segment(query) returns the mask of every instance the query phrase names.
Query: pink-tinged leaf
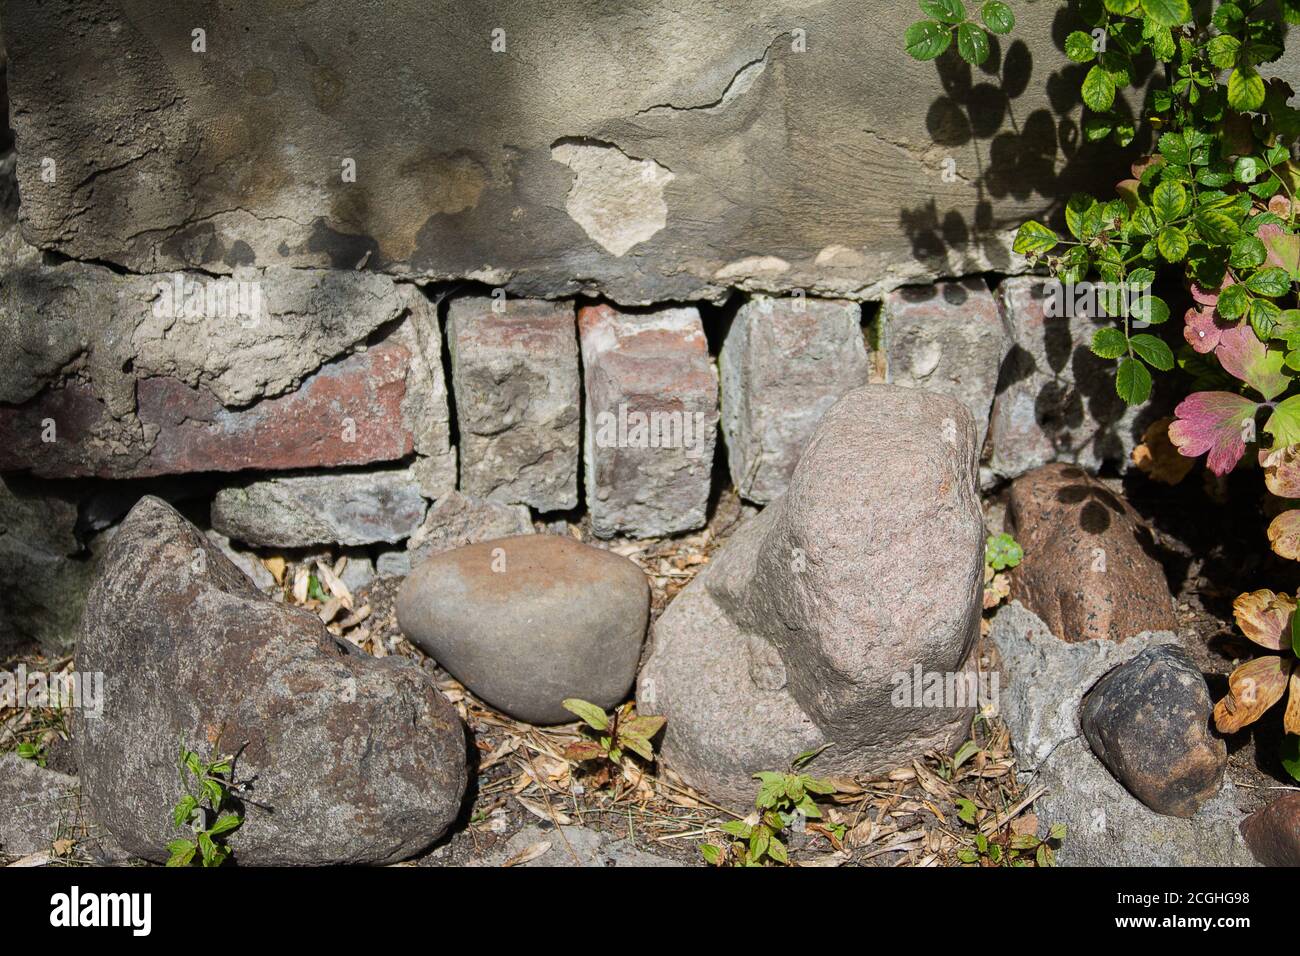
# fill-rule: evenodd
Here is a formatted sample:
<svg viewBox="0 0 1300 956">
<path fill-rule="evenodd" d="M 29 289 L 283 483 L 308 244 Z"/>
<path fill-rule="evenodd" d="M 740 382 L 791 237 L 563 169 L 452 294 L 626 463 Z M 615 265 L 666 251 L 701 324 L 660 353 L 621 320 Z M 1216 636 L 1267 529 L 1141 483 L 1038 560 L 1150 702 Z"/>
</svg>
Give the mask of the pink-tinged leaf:
<svg viewBox="0 0 1300 956">
<path fill-rule="evenodd" d="M 1148 168 L 1157 163 L 1163 164 L 1163 158 L 1157 154 L 1149 154 L 1140 158 L 1131 165 L 1131 172 L 1133 177 L 1140 180 L 1143 174 Z"/>
<path fill-rule="evenodd" d="M 1271 400 L 1287 389 L 1291 380 L 1283 371 L 1285 358 L 1283 351 L 1271 349 L 1258 339 L 1250 325 L 1244 322 L 1221 332 L 1215 354 L 1225 371 L 1248 384 L 1267 400 Z"/>
<path fill-rule="evenodd" d="M 1169 426 L 1169 438 L 1184 456 L 1197 457 L 1208 452 L 1207 467 L 1217 475 L 1228 474 L 1245 453 L 1246 436 L 1253 423 L 1258 403 L 1242 396 L 1227 392 L 1197 392 L 1182 401 L 1175 410 L 1175 421 Z"/>
<path fill-rule="evenodd" d="M 1300 510 L 1288 510 L 1274 517 L 1267 530 L 1267 534 L 1272 550 L 1281 557 L 1289 560 L 1300 561 Z"/>
<path fill-rule="evenodd" d="M 1222 321 L 1213 306 L 1207 304 L 1188 309 L 1184 318 L 1184 338 L 1197 353 L 1205 354 L 1214 350 L 1219 344 L 1222 334 L 1230 327 Z"/>
<path fill-rule="evenodd" d="M 1280 651 L 1291 646 L 1290 625 L 1296 606 L 1294 599 L 1284 593 L 1276 593 L 1267 589 L 1240 594 L 1233 603 L 1234 618 L 1242 633 L 1253 642 L 1269 650 Z"/>
<path fill-rule="evenodd" d="M 1261 464 L 1264 469 L 1266 486 L 1272 494 L 1285 498 L 1300 498 L 1300 445 L 1293 444 L 1274 449 L 1261 455 Z"/>
<path fill-rule="evenodd" d="M 1289 219 L 1292 211 L 1292 202 L 1284 195 L 1280 193 L 1270 199 L 1268 203 L 1268 209 L 1272 214 L 1276 215 L 1280 218 Z"/>
<path fill-rule="evenodd" d="M 1289 234 L 1280 226 L 1269 223 L 1258 228 L 1257 236 L 1263 242 L 1267 252 L 1266 266 L 1279 267 L 1284 269 L 1294 278 L 1300 279 L 1300 235 Z"/>
<path fill-rule="evenodd" d="M 1200 305 L 1205 305 L 1212 306 L 1216 305 L 1219 297 L 1220 290 L 1216 290 L 1206 289 L 1193 282 L 1190 287 L 1190 291 L 1194 302 Z M 1230 276 L 1225 276 L 1225 286 L 1234 283 Z"/>
</svg>

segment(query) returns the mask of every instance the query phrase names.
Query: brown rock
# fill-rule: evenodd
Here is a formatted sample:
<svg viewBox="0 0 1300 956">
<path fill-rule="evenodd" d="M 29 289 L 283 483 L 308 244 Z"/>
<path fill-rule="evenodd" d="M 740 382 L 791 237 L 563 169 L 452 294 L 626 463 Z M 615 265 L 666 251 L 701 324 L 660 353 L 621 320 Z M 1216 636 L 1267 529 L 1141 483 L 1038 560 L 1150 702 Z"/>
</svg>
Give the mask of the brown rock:
<svg viewBox="0 0 1300 956">
<path fill-rule="evenodd" d="M 1253 813 L 1242 822 L 1240 828 L 1248 846 L 1257 861 L 1266 866 L 1300 866 L 1300 792 L 1290 792 L 1280 797 L 1262 809 Z"/>
<path fill-rule="evenodd" d="M 1168 586 L 1160 564 L 1151 556 L 1152 538 L 1130 505 L 1082 469 L 1074 465 L 1054 464 L 1036 469 L 1012 483 L 1007 514 L 1026 556 L 1012 576 L 1011 595 L 1044 620 L 1053 633 L 1070 642 L 1101 638 L 1118 641 L 1147 630 L 1176 630 L 1177 623 Z"/>
</svg>

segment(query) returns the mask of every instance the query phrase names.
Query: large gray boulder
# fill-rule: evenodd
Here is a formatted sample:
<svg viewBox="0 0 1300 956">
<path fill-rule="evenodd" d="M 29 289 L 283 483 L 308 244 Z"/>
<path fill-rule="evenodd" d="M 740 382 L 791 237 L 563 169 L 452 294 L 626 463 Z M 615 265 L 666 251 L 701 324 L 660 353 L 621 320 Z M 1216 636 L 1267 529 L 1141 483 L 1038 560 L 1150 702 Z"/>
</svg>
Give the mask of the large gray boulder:
<svg viewBox="0 0 1300 956">
<path fill-rule="evenodd" d="M 892 386 L 871 385 L 849 392 L 824 415 L 794 472 L 789 491 L 738 532 L 656 623 L 653 649 L 638 683 L 641 710 L 668 717 L 663 754 L 683 777 L 715 798 L 740 807 L 753 800 L 753 772 L 782 767 L 804 748 L 832 743 L 811 765 L 816 770 L 851 773 L 887 770 L 930 749 L 953 746 L 965 732 L 976 702 L 977 679 L 967 662 L 978 632 L 983 522 L 976 491 L 976 430 L 969 411 L 950 397 Z M 917 670 L 952 685 L 955 694 L 922 701 L 909 693 Z"/>
<path fill-rule="evenodd" d="M 75 667 L 82 672 L 103 672 L 106 707 L 99 719 L 78 713 L 73 733 L 84 796 L 96 818 L 133 854 L 154 861 L 166 860 L 166 844 L 177 836 L 170 814 L 181 793 L 176 764 L 181 743 L 206 754 L 238 754 L 234 778 L 244 789 L 246 822 L 229 841 L 239 862 L 264 865 L 385 864 L 407 858 L 433 843 L 457 817 L 466 783 L 465 732 L 455 711 L 424 672 L 408 659 L 374 659 L 330 635 L 313 613 L 267 599 L 210 541 L 161 500 L 147 496 L 129 513 L 107 550 L 89 598 Z"/>
<path fill-rule="evenodd" d="M 566 723 L 576 718 L 561 703 L 574 696 L 608 709 L 624 700 L 633 683 L 648 620 L 650 592 L 644 572 L 628 559 L 564 536 L 531 534 L 482 542 L 433 555 L 411 573 L 400 589 L 395 609 L 402 631 L 480 698 L 516 718 L 538 724 Z"/>
</svg>

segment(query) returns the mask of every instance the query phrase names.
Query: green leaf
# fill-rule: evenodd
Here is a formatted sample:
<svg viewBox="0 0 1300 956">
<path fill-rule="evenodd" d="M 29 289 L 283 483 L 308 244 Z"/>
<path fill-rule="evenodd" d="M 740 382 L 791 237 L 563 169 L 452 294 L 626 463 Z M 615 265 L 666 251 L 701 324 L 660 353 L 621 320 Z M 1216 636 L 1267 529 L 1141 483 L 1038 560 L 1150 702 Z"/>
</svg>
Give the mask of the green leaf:
<svg viewBox="0 0 1300 956">
<path fill-rule="evenodd" d="M 1198 232 L 1205 241 L 1211 244 L 1220 246 L 1233 244 L 1240 235 L 1240 230 L 1230 215 L 1221 210 L 1204 208 L 1198 210 L 1194 217 L 1194 223 Z"/>
<path fill-rule="evenodd" d="M 1234 165 L 1234 178 L 1237 182 L 1245 184 L 1254 182 L 1260 172 L 1261 162 L 1254 156 L 1242 156 L 1237 158 Z"/>
<path fill-rule="evenodd" d="M 1013 251 L 1024 256 L 1030 253 L 1044 253 L 1053 249 L 1060 241 L 1058 235 L 1052 230 L 1046 226 L 1030 219 L 1020 226 L 1013 244 Z"/>
<path fill-rule="evenodd" d="M 962 0 L 920 0 L 919 6 L 926 15 L 945 23 L 955 25 L 965 21 L 967 14 Z"/>
<path fill-rule="evenodd" d="M 1015 18 L 1012 9 L 1003 0 L 988 0 L 981 9 L 981 18 L 990 31 L 997 34 L 1004 35 L 1010 33 L 1015 25 Z"/>
<path fill-rule="evenodd" d="M 725 822 L 720 825 L 720 829 L 733 836 L 743 839 L 748 839 L 752 831 L 751 826 L 742 820 L 731 820 Z"/>
<path fill-rule="evenodd" d="M 1262 241 L 1253 236 L 1243 236 L 1232 245 L 1229 261 L 1231 266 L 1236 269 L 1247 269 L 1257 267 L 1263 263 L 1267 257 L 1267 250 Z"/>
<path fill-rule="evenodd" d="M 1220 69 L 1226 69 L 1234 66 L 1241 45 L 1240 40 L 1230 35 L 1222 34 L 1211 39 L 1206 47 L 1210 61 L 1216 67 Z"/>
<path fill-rule="evenodd" d="M 190 865 L 197 851 L 197 847 L 193 842 L 186 840 L 171 841 L 167 846 L 170 855 L 165 865 L 169 867 L 186 867 Z"/>
<path fill-rule="evenodd" d="M 1105 8 L 1113 13 L 1120 14 L 1130 14 L 1139 7 L 1139 0 L 1105 0 Z"/>
<path fill-rule="evenodd" d="M 1282 310 L 1277 304 L 1266 298 L 1257 298 L 1252 300 L 1248 312 L 1248 319 L 1258 338 L 1262 341 L 1266 341 L 1273 336 L 1274 329 Z"/>
<path fill-rule="evenodd" d="M 1290 775 L 1300 782 L 1300 736 L 1289 734 L 1285 734 L 1280 749 L 1281 763 Z"/>
<path fill-rule="evenodd" d="M 1284 446 L 1300 443 L 1300 394 L 1281 401 L 1274 409 L 1264 427 L 1274 438 L 1277 445 Z"/>
<path fill-rule="evenodd" d="M 1143 333 L 1132 336 L 1129 340 L 1130 345 L 1135 353 L 1156 369 L 1163 371 L 1169 371 L 1174 368 L 1175 362 L 1172 351 L 1168 345 L 1162 340 L 1153 335 Z"/>
<path fill-rule="evenodd" d="M 990 47 L 988 35 L 983 29 L 971 22 L 961 23 L 957 30 L 957 39 L 959 56 L 970 64 L 977 66 L 983 64 L 988 58 L 990 54 Z"/>
<path fill-rule="evenodd" d="M 1223 318 L 1230 320 L 1238 319 L 1245 314 L 1249 306 L 1249 297 L 1244 287 L 1238 283 L 1225 288 L 1220 294 L 1215 308 Z"/>
<path fill-rule="evenodd" d="M 1048 839 L 1058 842 L 1063 841 L 1067 835 L 1068 829 L 1067 825 L 1063 823 L 1057 823 L 1050 826 Z"/>
<path fill-rule="evenodd" d="M 801 778 L 804 788 L 808 791 L 815 794 L 824 795 L 828 795 L 837 792 L 836 786 L 828 780 L 813 777 L 805 775 Z"/>
<path fill-rule="evenodd" d="M 1116 392 L 1127 404 L 1134 405 L 1142 404 L 1149 398 L 1152 386 L 1152 379 L 1150 373 L 1142 363 L 1132 358 L 1125 358 L 1120 362 L 1116 376 Z"/>
<path fill-rule="evenodd" d="M 1163 27 L 1173 27 L 1186 22 L 1191 18 L 1191 10 L 1188 0 L 1141 0 L 1141 6 L 1143 13 L 1153 21 Z"/>
<path fill-rule="evenodd" d="M 198 807 L 198 800 L 192 795 L 186 794 L 177 804 L 173 811 L 173 821 L 175 826 L 180 827 L 187 823 L 190 819 L 193 813 Z"/>
<path fill-rule="evenodd" d="M 1173 226 L 1168 226 L 1161 230 L 1157 237 L 1157 247 L 1161 255 L 1169 262 L 1179 262 L 1186 256 L 1189 248 L 1189 243 L 1184 231 Z"/>
<path fill-rule="evenodd" d="M 1239 66 L 1230 74 L 1228 82 L 1228 102 L 1234 108 L 1242 112 L 1258 110 L 1264 103 L 1266 94 L 1265 85 L 1257 70 L 1248 66 Z"/>
<path fill-rule="evenodd" d="M 1168 132 L 1160 136 L 1158 143 L 1159 151 L 1168 163 L 1179 165 L 1189 165 L 1191 161 L 1191 152 L 1182 133 Z"/>
<path fill-rule="evenodd" d="M 1065 44 L 1066 55 L 1073 61 L 1081 63 L 1091 62 L 1096 56 L 1096 52 L 1091 35 L 1082 31 L 1074 31 L 1068 35 Z"/>
<path fill-rule="evenodd" d="M 576 698 L 570 698 L 562 701 L 562 707 L 579 717 L 582 721 L 594 729 L 600 731 L 608 730 L 609 724 L 609 719 L 603 709 L 587 701 Z"/>
<path fill-rule="evenodd" d="M 772 836 L 767 851 L 769 856 L 775 861 L 782 864 L 788 864 L 789 860 L 787 850 L 785 846 L 777 837 Z"/>
<path fill-rule="evenodd" d="M 949 47 L 952 37 L 951 29 L 938 21 L 932 20 L 914 22 L 905 32 L 905 50 L 912 58 L 923 61 L 935 59 Z"/>
<path fill-rule="evenodd" d="M 976 821 L 977 807 L 971 800 L 963 797 L 958 797 L 955 803 L 957 810 L 957 815 L 960 820 L 968 825 L 974 825 Z"/>
<path fill-rule="evenodd" d="M 655 759 L 652 745 L 648 739 L 638 734 L 620 729 L 618 739 L 620 746 L 630 750 L 646 761 L 651 761 Z"/>
<path fill-rule="evenodd" d="M 771 831 L 766 825 L 760 825 L 754 828 L 749 838 L 749 853 L 753 858 L 758 859 L 768 850 L 771 838 Z"/>
<path fill-rule="evenodd" d="M 1091 109 L 1098 112 L 1104 112 L 1110 109 L 1114 103 L 1116 92 L 1115 82 L 1111 74 L 1099 65 L 1094 65 L 1085 77 L 1081 88 L 1081 92 L 1084 103 Z"/>
<path fill-rule="evenodd" d="M 714 866 L 719 864 L 721 857 L 721 848 L 713 844 L 699 844 L 699 849 L 703 857 L 707 864 Z"/>
<path fill-rule="evenodd" d="M 1113 327 L 1104 327 L 1097 330 L 1094 334 L 1091 346 L 1093 353 L 1104 359 L 1117 359 L 1126 354 L 1128 350 L 1127 341 L 1124 334 L 1120 329 Z"/>
<path fill-rule="evenodd" d="M 1277 298 L 1287 293 L 1291 287 L 1291 278 L 1286 270 L 1278 267 L 1271 267 L 1259 271 L 1246 280 L 1246 288 L 1252 292 L 1270 298 Z"/>
<path fill-rule="evenodd" d="M 243 822 L 243 817 L 237 814 L 225 814 L 218 819 L 209 832 L 212 836 L 216 836 L 234 831 L 240 827 Z"/>
<path fill-rule="evenodd" d="M 1165 180 L 1158 185 L 1153 192 L 1151 205 L 1157 217 L 1161 223 L 1169 223 L 1179 218 L 1185 210 L 1188 203 L 1186 191 L 1180 183 L 1170 180 Z"/>
</svg>

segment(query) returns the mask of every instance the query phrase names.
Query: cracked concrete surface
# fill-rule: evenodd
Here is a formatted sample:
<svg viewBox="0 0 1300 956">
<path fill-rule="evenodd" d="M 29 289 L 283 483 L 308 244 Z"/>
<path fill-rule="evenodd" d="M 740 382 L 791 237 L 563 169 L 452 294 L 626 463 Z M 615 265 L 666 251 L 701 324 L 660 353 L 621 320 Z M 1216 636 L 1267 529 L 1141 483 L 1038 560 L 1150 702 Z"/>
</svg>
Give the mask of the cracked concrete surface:
<svg viewBox="0 0 1300 956">
<path fill-rule="evenodd" d="M 10 86 L 25 239 L 43 249 L 144 274 L 190 268 L 227 275 L 242 267 L 359 268 L 420 280 L 483 279 L 522 296 L 606 295 L 623 305 L 724 297 L 731 288 L 874 299 L 893 286 L 975 271 L 1019 269 L 1007 250 L 1011 228 L 1079 187 L 1108 187 L 1116 177 L 1061 130 L 1078 117 L 1055 110 L 1046 92 L 1050 78 L 1071 68 L 1051 41 L 1055 8 L 1030 4 L 988 68 L 913 63 L 900 50 L 913 9 L 863 0 L 726 0 L 682 5 L 612 4 L 599 0 L 538 0 L 524 8 L 507 0 L 393 0 L 374 16 L 303 0 L 274 6 L 239 1 L 219 8 L 183 0 L 161 10 L 145 0 L 89 0 L 73 5 L 5 0 L 5 19 L 24 26 L 10 37 Z M 206 52 L 191 50 L 194 26 L 207 30 Z M 650 180 L 636 178 L 632 164 L 653 161 Z"/>
</svg>

